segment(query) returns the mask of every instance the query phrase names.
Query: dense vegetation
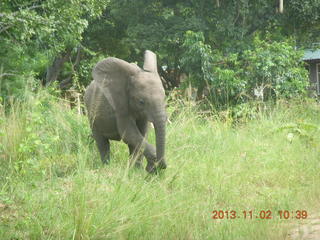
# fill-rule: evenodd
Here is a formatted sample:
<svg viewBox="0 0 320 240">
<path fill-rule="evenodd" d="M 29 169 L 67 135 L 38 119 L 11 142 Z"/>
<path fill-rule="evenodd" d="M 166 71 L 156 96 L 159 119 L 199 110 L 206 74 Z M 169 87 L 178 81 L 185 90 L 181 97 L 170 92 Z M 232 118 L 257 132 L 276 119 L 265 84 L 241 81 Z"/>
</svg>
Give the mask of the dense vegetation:
<svg viewBox="0 0 320 240">
<path fill-rule="evenodd" d="M 319 41 L 319 20 L 320 2 L 315 0 L 295 0 L 286 3 L 281 14 L 278 9 L 278 1 L 248 0 L 239 1 L 233 0 L 199 1 L 133 0 L 93 0 L 87 1 L 75 0 L 66 2 L 61 0 L 38 1 L 32 0 L 5 0 L 0 2 L 0 81 L 0 90 L 2 98 L 20 94 L 26 84 L 30 84 L 35 88 L 40 85 L 48 85 L 56 81 L 61 89 L 75 89 L 81 92 L 90 80 L 92 67 L 99 59 L 109 56 L 115 56 L 131 61 L 141 61 L 144 49 L 149 49 L 156 52 L 158 56 L 160 73 L 168 90 L 178 87 L 186 88 L 189 82 L 197 91 L 198 99 L 210 95 L 215 105 L 222 106 L 241 103 L 258 96 L 254 92 L 264 91 L 265 99 L 271 96 L 291 96 L 303 93 L 306 86 L 306 72 L 303 65 L 299 60 L 301 56 L 297 48 L 310 47 L 312 43 Z"/>
<path fill-rule="evenodd" d="M 286 1 L 282 12 L 278 0 L 202 0 L 69 0 L 1 0 L 0 5 L 0 240 L 23 239 L 231 239 L 287 239 L 288 232 L 298 223 L 305 223 L 309 220 L 290 218 L 286 220 L 279 218 L 278 210 L 300 211 L 305 210 L 311 217 L 319 208 L 320 107 L 316 100 L 307 97 L 308 82 L 307 71 L 301 59 L 303 49 L 313 47 L 313 43 L 320 42 L 320 0 L 296 0 Z M 168 170 L 158 175 L 149 175 L 144 171 L 130 168 L 127 148 L 124 143 L 112 142 L 112 157 L 110 165 L 102 166 L 90 133 L 81 98 L 84 88 L 91 80 L 91 69 L 97 61 L 108 56 L 114 56 L 141 64 L 145 48 L 154 51 L 158 57 L 158 68 L 167 92 L 169 122 L 167 133 L 167 152 Z M 236 211 L 241 218 L 212 220 L 212 210 Z M 254 219 L 263 210 L 272 212 L 273 219 Z M 254 210 L 253 219 L 244 219 L 242 212 Z M 154 134 L 151 130 L 149 138 L 154 143 Z"/>
</svg>

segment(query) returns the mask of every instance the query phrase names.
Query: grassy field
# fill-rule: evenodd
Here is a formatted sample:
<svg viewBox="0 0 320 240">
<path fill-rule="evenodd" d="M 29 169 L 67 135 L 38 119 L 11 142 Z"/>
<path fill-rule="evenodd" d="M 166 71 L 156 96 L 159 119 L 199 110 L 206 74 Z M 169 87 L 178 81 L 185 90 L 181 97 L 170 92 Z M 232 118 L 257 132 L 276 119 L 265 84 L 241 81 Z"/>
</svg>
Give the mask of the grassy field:
<svg viewBox="0 0 320 240">
<path fill-rule="evenodd" d="M 247 106 L 235 112 L 231 110 L 217 113 L 200 113 L 192 103 L 171 102 L 168 109 L 171 121 L 168 125 L 166 155 L 169 168 L 161 175 L 150 176 L 143 170 L 129 168 L 127 147 L 124 143 L 112 142 L 112 160 L 109 166 L 101 166 L 97 150 L 91 138 L 86 117 L 68 108 L 64 102 L 42 91 L 39 95 L 29 95 L 24 101 L 15 103 L 11 110 L 0 107 L 0 240 L 49 239 L 229 239 L 287 239 L 287 232 L 297 223 L 306 220 L 293 218 L 292 211 L 306 210 L 309 216 L 317 212 L 320 195 L 320 106 L 312 100 L 280 102 L 271 109 L 260 105 Z M 214 210 L 224 210 L 224 219 L 212 219 Z M 280 219 L 278 210 L 287 210 L 291 213 L 289 219 Z M 150 131 L 149 140 L 154 142 L 154 134 Z M 264 212 L 273 219 L 259 219 L 264 217 Z M 230 219 L 235 212 L 237 217 Z"/>
</svg>

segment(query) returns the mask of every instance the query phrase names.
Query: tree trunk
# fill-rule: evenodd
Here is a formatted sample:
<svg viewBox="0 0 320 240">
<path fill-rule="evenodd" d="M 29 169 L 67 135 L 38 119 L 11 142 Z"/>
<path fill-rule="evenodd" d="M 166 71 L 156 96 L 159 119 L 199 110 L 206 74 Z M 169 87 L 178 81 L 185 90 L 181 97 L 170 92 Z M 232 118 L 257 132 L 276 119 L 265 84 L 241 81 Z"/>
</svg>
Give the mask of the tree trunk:
<svg viewBox="0 0 320 240">
<path fill-rule="evenodd" d="M 51 66 L 48 67 L 47 70 L 45 82 L 45 86 L 48 86 L 53 82 L 57 80 L 60 73 L 62 69 L 64 64 L 69 58 L 71 54 L 71 49 L 69 49 L 64 52 L 58 55 L 54 60 Z"/>
<path fill-rule="evenodd" d="M 202 100 L 203 97 L 204 85 L 200 85 L 197 90 L 197 98 L 196 99 L 197 101 Z"/>
<path fill-rule="evenodd" d="M 279 12 L 282 13 L 283 13 L 283 0 L 279 0 Z"/>
<path fill-rule="evenodd" d="M 68 77 L 64 79 L 60 82 L 60 89 L 66 89 L 70 87 L 72 83 L 72 77 L 74 73 L 75 73 L 77 68 L 79 64 L 81 59 L 82 47 L 80 46 L 78 47 L 77 48 L 77 52 L 75 61 L 72 65 L 72 71 Z"/>
</svg>

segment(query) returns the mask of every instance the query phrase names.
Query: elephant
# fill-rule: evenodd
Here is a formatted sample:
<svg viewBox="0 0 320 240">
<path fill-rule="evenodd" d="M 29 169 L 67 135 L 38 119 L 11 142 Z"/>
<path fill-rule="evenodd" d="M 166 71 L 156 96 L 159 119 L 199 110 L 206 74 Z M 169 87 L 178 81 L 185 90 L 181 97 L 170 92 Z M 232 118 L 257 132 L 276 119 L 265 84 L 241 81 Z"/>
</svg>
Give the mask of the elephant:
<svg viewBox="0 0 320 240">
<path fill-rule="evenodd" d="M 93 80 L 85 90 L 84 99 L 85 104 L 93 137 L 98 148 L 102 162 L 106 164 L 110 162 L 110 140 L 123 141 L 128 145 L 129 150 L 129 154 L 134 161 L 136 167 L 142 167 L 142 158 L 145 157 L 147 161 L 146 171 L 150 173 L 156 172 L 167 167 L 165 159 L 165 143 L 167 115 L 165 105 L 165 92 L 159 75 L 157 69 L 157 59 L 156 54 L 146 49 L 144 56 L 144 64 L 142 70 L 139 66 L 114 57 L 109 57 L 98 62 L 92 70 L 92 74 Z M 146 138 L 149 122 L 153 123 L 155 131 L 156 141 L 156 147 L 148 142 Z"/>
</svg>

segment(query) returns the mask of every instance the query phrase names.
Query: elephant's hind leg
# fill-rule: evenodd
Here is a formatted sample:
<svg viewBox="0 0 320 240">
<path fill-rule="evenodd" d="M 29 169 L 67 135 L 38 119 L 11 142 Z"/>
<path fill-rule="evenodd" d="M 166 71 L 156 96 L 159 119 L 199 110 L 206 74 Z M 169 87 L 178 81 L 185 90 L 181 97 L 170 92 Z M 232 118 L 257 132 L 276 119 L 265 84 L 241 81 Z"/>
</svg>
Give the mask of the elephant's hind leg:
<svg viewBox="0 0 320 240">
<path fill-rule="evenodd" d="M 104 164 L 108 164 L 110 160 L 110 144 L 109 139 L 108 139 L 101 135 L 96 133 L 94 133 L 93 136 L 96 142 L 100 155 L 101 160 Z"/>
</svg>

